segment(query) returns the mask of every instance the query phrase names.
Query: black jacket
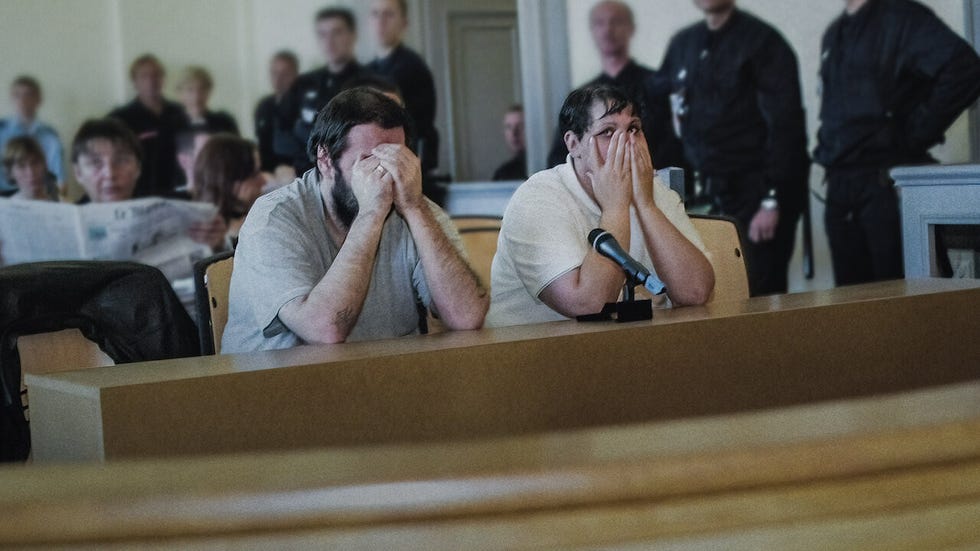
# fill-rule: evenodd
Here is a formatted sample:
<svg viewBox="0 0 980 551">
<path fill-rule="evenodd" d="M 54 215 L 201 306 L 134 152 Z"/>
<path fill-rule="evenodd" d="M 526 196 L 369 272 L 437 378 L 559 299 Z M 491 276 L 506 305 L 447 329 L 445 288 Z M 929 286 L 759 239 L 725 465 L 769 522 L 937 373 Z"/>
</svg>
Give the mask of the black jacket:
<svg viewBox="0 0 980 551">
<path fill-rule="evenodd" d="M 438 166 L 438 155 L 439 137 L 434 125 L 436 110 L 436 90 L 432 74 L 422 57 L 403 45 L 399 45 L 386 57 L 373 60 L 366 66 L 367 70 L 389 80 L 398 87 L 415 127 L 416 147 L 420 154 L 423 173 L 427 173 Z"/>
<path fill-rule="evenodd" d="M 856 168 L 886 168 L 899 164 L 933 162 L 927 150 L 944 140 L 943 134 L 955 120 L 980 94 L 980 59 L 970 45 L 947 27 L 929 8 L 910 0 L 870 0 L 855 15 L 843 14 L 832 23 L 823 37 L 821 70 L 822 106 L 815 159 L 829 169 Z"/>
<path fill-rule="evenodd" d="M 143 105 L 137 98 L 133 101 L 112 111 L 107 115 L 121 121 L 135 134 L 141 146 L 143 155 L 140 174 L 134 193 L 134 197 L 154 196 L 173 196 L 173 190 L 183 181 L 183 175 L 177 164 L 176 149 L 176 134 L 186 126 L 186 116 L 182 105 L 168 101 L 164 101 L 162 112 L 158 115 Z"/>
<path fill-rule="evenodd" d="M 192 122 L 185 111 L 184 125 L 183 129 L 200 130 L 210 134 L 221 133 L 228 133 L 236 135 L 240 135 L 238 124 L 234 117 L 230 114 L 224 111 L 211 111 L 209 110 L 204 113 L 203 121 L 197 122 Z"/>
<path fill-rule="evenodd" d="M 298 176 L 314 166 L 307 154 L 306 148 L 316 114 L 351 81 L 364 73 L 364 69 L 355 61 L 351 61 L 340 73 L 333 73 L 326 67 L 302 74 L 296 79 L 279 104 L 276 128 L 274 132 L 273 148 L 276 154 L 291 159 Z"/>
<path fill-rule="evenodd" d="M 762 171 L 765 176 L 765 185 L 774 191 L 781 206 L 800 206 L 805 198 L 810 161 L 807 151 L 805 121 L 797 60 L 789 44 L 774 28 L 747 12 L 736 9 L 724 26 L 712 32 L 703 21 L 686 28 L 672 37 L 660 71 L 670 82 L 671 92 L 682 107 L 675 107 L 686 157 L 693 167 L 704 175 L 723 177 Z"/>
<path fill-rule="evenodd" d="M 493 174 L 491 179 L 494 181 L 506 181 L 527 180 L 528 177 L 527 172 L 526 151 L 522 150 L 509 160 L 499 166 Z"/>
<path fill-rule="evenodd" d="M 658 86 L 657 72 L 632 60 L 614 77 L 603 73 L 584 85 L 606 84 L 621 88 L 639 108 L 642 126 L 655 168 L 677 167 L 687 168 L 680 145 L 671 128 L 668 96 L 664 88 Z M 547 160 L 549 166 L 552 167 L 565 162 L 568 151 L 565 145 L 563 134 L 559 128 L 556 132 Z"/>
<path fill-rule="evenodd" d="M 0 268 L 0 387 L 4 406 L 0 414 L 0 461 L 23 460 L 29 448 L 27 428 L 22 410 L 20 394 L 21 369 L 16 344 L 18 336 L 75 328 L 95 343 L 117 363 L 166 359 L 197 355 L 200 350 L 195 326 L 162 273 L 154 267 L 128 262 L 65 261 L 24 264 Z"/>
<path fill-rule="evenodd" d="M 262 171 L 273 172 L 277 166 L 284 164 L 291 165 L 292 159 L 275 153 L 273 146 L 274 135 L 276 126 L 276 119 L 278 112 L 278 103 L 274 95 L 270 95 L 263 98 L 257 105 L 254 112 L 254 123 Z"/>
</svg>

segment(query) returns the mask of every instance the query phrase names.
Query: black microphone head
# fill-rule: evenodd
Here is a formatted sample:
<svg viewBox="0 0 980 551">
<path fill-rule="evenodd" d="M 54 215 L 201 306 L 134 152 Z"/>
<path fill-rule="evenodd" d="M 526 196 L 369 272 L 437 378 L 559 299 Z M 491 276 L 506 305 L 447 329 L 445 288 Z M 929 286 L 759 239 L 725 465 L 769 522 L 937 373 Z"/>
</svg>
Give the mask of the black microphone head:
<svg viewBox="0 0 980 551">
<path fill-rule="evenodd" d="M 588 241 L 590 245 L 594 248 L 597 242 L 603 234 L 607 234 L 606 230 L 600 228 L 596 228 L 591 230 L 588 236 Z"/>
</svg>

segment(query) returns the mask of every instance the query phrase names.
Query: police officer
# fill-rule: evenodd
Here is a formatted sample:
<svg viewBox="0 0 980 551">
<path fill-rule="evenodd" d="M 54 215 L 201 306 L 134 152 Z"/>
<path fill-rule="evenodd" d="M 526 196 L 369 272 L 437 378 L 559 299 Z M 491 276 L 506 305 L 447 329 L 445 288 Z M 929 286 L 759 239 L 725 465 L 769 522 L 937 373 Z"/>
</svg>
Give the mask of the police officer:
<svg viewBox="0 0 980 551">
<path fill-rule="evenodd" d="M 273 174 L 280 165 L 292 165 L 292 159 L 275 154 L 273 147 L 279 105 L 298 75 L 299 63 L 297 56 L 289 50 L 280 50 L 269 61 L 269 78 L 273 93 L 262 98 L 255 108 L 254 115 L 255 134 L 257 139 L 262 170 Z"/>
<path fill-rule="evenodd" d="M 600 58 L 602 72 L 584 86 L 607 84 L 621 88 L 640 109 L 642 126 L 655 167 L 662 168 L 674 166 L 684 168 L 681 146 L 670 126 L 670 113 L 666 90 L 648 86 L 656 72 L 637 63 L 630 55 L 630 43 L 635 32 L 634 16 L 630 7 L 623 2 L 616 0 L 603 0 L 593 6 L 589 15 L 590 32 Z M 568 151 L 565 145 L 563 134 L 557 129 L 547 160 L 550 167 L 565 163 Z"/>
<path fill-rule="evenodd" d="M 826 168 L 827 188 L 825 223 L 830 245 L 836 283 L 842 285 L 903 277 L 901 233 L 898 199 L 887 171 L 899 164 L 935 163 L 928 150 L 943 140 L 943 134 L 965 108 L 974 102 L 980 93 L 980 60 L 969 44 L 952 32 L 929 8 L 911 0 L 846 0 L 846 11 L 831 24 L 823 37 L 821 71 L 822 87 L 821 123 L 814 158 Z"/>
<path fill-rule="evenodd" d="M 792 254 L 797 223 L 807 194 L 810 163 L 806 147 L 805 114 L 802 106 L 797 58 L 785 39 L 774 28 L 754 16 L 736 8 L 734 0 L 695 0 L 695 5 L 705 13 L 705 20 L 681 30 L 670 42 L 660 71 L 670 80 L 675 129 L 683 142 L 686 158 L 697 173 L 697 179 L 714 212 L 735 217 L 748 239 L 745 249 L 752 295 L 786 293 L 788 264 Z"/>
<path fill-rule="evenodd" d="M 403 39 L 408 27 L 407 0 L 373 0 L 370 10 L 371 30 L 378 47 L 378 57 L 367 64 L 365 68 L 395 84 L 404 100 L 404 104 L 414 123 L 416 136 L 415 145 L 421 161 L 422 171 L 424 175 L 436 169 L 438 161 L 439 135 L 434 124 L 436 112 L 436 88 L 431 71 L 420 55 L 403 44 Z"/>
<path fill-rule="evenodd" d="M 276 154 L 290 158 L 298 176 L 313 167 L 313 161 L 306 156 L 306 144 L 313 125 L 315 115 L 338 93 L 342 90 L 347 82 L 363 75 L 365 71 L 355 59 L 354 48 L 356 41 L 356 22 L 352 12 L 344 8 L 326 8 L 316 13 L 315 28 L 318 42 L 327 62 L 323 68 L 302 74 L 298 77 L 280 102 L 278 119 L 274 136 L 273 149 Z"/>
</svg>

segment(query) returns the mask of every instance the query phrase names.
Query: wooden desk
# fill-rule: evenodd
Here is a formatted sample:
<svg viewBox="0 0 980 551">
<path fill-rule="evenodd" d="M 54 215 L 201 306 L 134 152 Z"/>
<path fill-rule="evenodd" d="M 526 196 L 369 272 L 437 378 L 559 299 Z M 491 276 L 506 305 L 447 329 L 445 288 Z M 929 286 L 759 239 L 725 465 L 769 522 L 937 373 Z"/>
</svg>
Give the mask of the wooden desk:
<svg viewBox="0 0 980 551">
<path fill-rule="evenodd" d="M 92 460 L 483 438 L 723 414 L 876 394 L 980 379 L 980 280 L 913 280 L 657 312 L 653 321 L 630 324 L 565 322 L 328 347 L 302 347 L 292 350 L 118 366 L 28 378 L 35 460 Z"/>
<path fill-rule="evenodd" d="M 69 465 L 0 469 L 0 547 L 94 549 L 423 549 L 613 549 L 620 550 L 897 549 L 978 548 L 980 539 L 980 381 L 890 395 L 723 416 L 463 442 L 116 462 L 105 465 Z"/>
</svg>

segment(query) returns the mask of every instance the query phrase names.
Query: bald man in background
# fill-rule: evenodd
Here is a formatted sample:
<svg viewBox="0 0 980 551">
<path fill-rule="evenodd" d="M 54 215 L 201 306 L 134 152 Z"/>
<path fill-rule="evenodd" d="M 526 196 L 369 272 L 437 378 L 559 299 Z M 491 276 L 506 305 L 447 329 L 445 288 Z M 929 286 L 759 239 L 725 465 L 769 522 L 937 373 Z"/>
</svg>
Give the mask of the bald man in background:
<svg viewBox="0 0 980 551">
<path fill-rule="evenodd" d="M 657 169 L 672 166 L 685 167 L 682 145 L 672 131 L 668 88 L 658 85 L 661 81 L 656 79 L 657 71 L 639 64 L 630 56 L 630 45 L 635 32 L 635 23 L 632 9 L 623 2 L 616 0 L 603 0 L 594 5 L 590 11 L 589 20 L 590 33 L 600 58 L 602 73 L 581 87 L 602 84 L 611 85 L 622 89 L 640 110 L 643 129 L 654 165 Z M 565 162 L 568 151 L 561 133 L 556 131 L 554 141 L 548 156 L 548 166 L 553 167 Z"/>
</svg>

